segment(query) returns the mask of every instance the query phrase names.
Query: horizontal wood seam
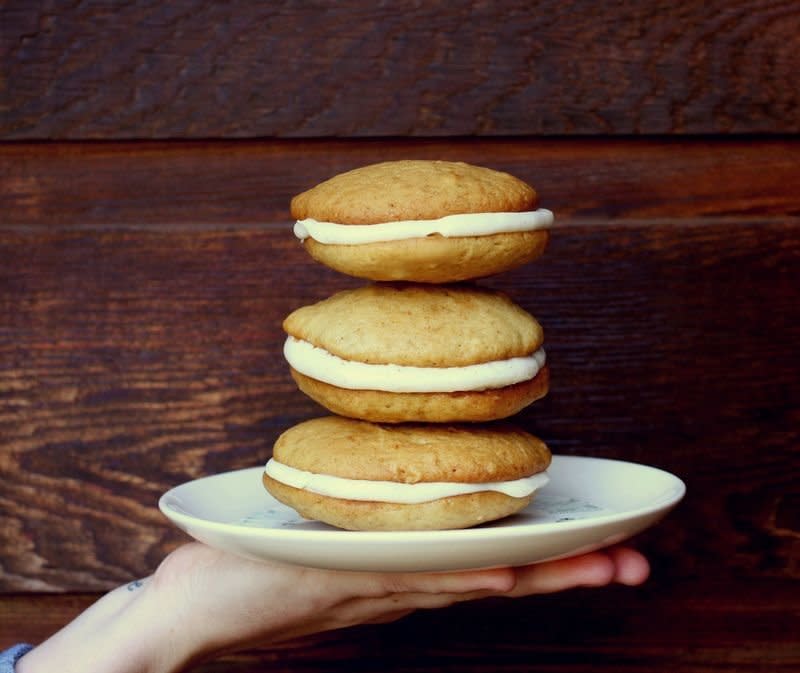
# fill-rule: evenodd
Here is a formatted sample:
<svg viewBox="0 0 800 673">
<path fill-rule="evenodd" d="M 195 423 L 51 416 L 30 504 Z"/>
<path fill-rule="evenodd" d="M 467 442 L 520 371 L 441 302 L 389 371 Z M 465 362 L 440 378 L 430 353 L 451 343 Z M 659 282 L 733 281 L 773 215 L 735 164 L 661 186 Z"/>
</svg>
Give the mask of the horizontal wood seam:
<svg viewBox="0 0 800 673">
<path fill-rule="evenodd" d="M 266 232 L 284 230 L 291 236 L 291 222 L 288 218 L 284 221 L 229 223 L 224 222 L 216 223 L 135 223 L 73 224 L 55 226 L 7 223 L 0 222 L 0 232 L 12 232 L 17 234 L 42 235 L 46 232 L 59 233 L 74 231 L 79 232 L 121 232 L 178 233 L 195 231 L 199 232 L 229 234 L 253 232 Z M 632 219 L 625 218 L 613 219 L 606 217 L 589 218 L 583 217 L 578 218 L 566 217 L 559 219 L 553 226 L 554 230 L 603 227 L 636 229 L 652 227 L 684 227 L 727 226 L 733 229 L 773 225 L 780 224 L 789 227 L 800 227 L 800 216 L 784 215 L 766 215 L 757 217 L 746 218 L 732 216 L 640 218 Z"/>
</svg>

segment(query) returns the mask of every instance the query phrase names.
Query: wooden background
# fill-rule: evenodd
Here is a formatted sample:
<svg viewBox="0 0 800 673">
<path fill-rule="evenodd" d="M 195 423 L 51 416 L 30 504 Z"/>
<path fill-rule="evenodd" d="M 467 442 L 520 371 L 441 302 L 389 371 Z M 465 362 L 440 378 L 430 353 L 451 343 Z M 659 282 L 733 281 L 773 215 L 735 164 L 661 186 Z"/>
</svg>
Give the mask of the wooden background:
<svg viewBox="0 0 800 673">
<path fill-rule="evenodd" d="M 797 457 L 800 434 L 800 81 L 800 5 L 772 0 L 606 3 L 577 0 L 539 2 L 363 3 L 204 1 L 59 2 L 11 0 L 0 5 L 0 500 L 0 646 L 45 638 L 109 587 L 146 574 L 183 538 L 157 511 L 156 500 L 165 489 L 198 476 L 263 463 L 280 431 L 321 411 L 294 388 L 280 353 L 281 319 L 295 307 L 359 283 L 312 264 L 292 237 L 287 205 L 292 195 L 341 170 L 374 161 L 412 157 L 463 160 L 507 170 L 534 184 L 559 221 L 544 260 L 486 283 L 507 290 L 544 324 L 553 377 L 552 393 L 518 419 L 560 453 L 606 456 L 649 463 L 680 474 L 690 490 L 672 516 L 637 541 L 653 562 L 653 577 L 643 589 L 609 588 L 513 601 L 494 600 L 295 642 L 205 665 L 200 671 L 741 671 L 796 671 L 800 666 L 800 494 Z"/>
</svg>

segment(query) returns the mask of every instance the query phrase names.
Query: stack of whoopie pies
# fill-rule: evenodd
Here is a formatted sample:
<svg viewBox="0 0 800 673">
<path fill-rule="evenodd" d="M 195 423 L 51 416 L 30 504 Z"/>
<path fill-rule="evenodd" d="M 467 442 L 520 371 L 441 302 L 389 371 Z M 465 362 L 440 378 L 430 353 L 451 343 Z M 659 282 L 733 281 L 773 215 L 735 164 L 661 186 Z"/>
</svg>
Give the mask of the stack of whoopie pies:
<svg viewBox="0 0 800 673">
<path fill-rule="evenodd" d="M 372 165 L 340 174 L 293 198 L 291 208 L 296 235 L 315 260 L 344 273 L 376 282 L 296 310 L 283 323 L 288 335 L 283 352 L 300 389 L 336 415 L 303 422 L 280 435 L 262 479 L 269 493 L 307 518 L 354 530 L 460 529 L 507 516 L 525 507 L 546 480 L 551 454 L 542 441 L 515 426 L 500 422 L 546 394 L 549 385 L 541 328 L 533 317 L 501 293 L 464 282 L 517 267 L 543 254 L 553 215 L 536 207 L 537 194 L 530 186 L 508 174 L 462 163 L 438 161 L 397 161 Z"/>
</svg>

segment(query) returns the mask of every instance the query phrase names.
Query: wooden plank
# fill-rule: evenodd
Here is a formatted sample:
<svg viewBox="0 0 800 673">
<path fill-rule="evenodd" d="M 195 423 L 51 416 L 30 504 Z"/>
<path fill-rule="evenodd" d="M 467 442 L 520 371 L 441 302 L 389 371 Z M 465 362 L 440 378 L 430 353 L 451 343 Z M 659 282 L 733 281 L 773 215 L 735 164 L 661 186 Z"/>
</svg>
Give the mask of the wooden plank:
<svg viewBox="0 0 800 673">
<path fill-rule="evenodd" d="M 800 665 L 800 648 L 789 626 L 797 619 L 797 605 L 784 583 L 763 579 L 755 583 L 742 583 L 736 593 L 707 575 L 667 588 L 657 575 L 648 586 L 638 589 L 575 590 L 564 594 L 506 601 L 499 598 L 428 613 L 420 612 L 397 623 L 375 627 L 363 627 L 305 638 L 227 657 L 195 668 L 198 673 L 253 671 L 268 666 L 270 671 L 390 670 L 395 671 L 521 671 L 535 665 L 537 671 L 609 673 L 617 671 L 728 671 L 732 672 L 793 671 Z M 95 600 L 93 595 L 0 596 L 0 648 L 18 641 L 39 642 Z"/>
<path fill-rule="evenodd" d="M 249 224 L 289 220 L 288 205 L 293 195 L 341 171 L 372 162 L 410 158 L 462 160 L 508 171 L 536 185 L 543 205 L 555 210 L 558 219 L 706 217 L 800 214 L 800 140 L 773 140 L 757 142 L 738 140 L 597 139 L 511 140 L 483 140 L 297 141 L 186 143 L 0 144 L 0 225 L 108 226 Z"/>
<path fill-rule="evenodd" d="M 0 136 L 18 139 L 201 138 L 492 135 L 786 133 L 800 131 L 798 88 L 792 85 L 800 68 L 800 8 L 792 2 L 707 0 L 668 4 L 655 0 L 627 4 L 548 0 L 536 4 L 514 0 L 492 3 L 463 0 L 447 3 L 294 3 L 215 2 L 208 0 L 177 0 L 167 3 L 36 3 L 14 0 L 3 3 L 0 21 L 4 75 L 0 83 Z"/>
<path fill-rule="evenodd" d="M 277 435 L 291 424 L 322 412 L 294 388 L 281 355 L 281 319 L 292 309 L 359 283 L 311 263 L 283 225 L 236 230 L 96 231 L 29 230 L 0 232 L 0 451 L 0 589 L 7 591 L 99 590 L 150 572 L 168 549 L 182 539 L 156 511 L 159 493 L 187 479 L 264 462 Z M 552 395 L 520 415 L 519 422 L 545 438 L 556 452 L 617 457 L 661 466 L 686 478 L 690 489 L 685 505 L 661 527 L 649 550 L 670 563 L 676 578 L 692 577 L 709 567 L 739 582 L 767 574 L 788 579 L 796 571 L 798 504 L 796 489 L 800 364 L 795 356 L 800 330 L 797 289 L 800 278 L 800 220 L 779 218 L 717 223 L 702 220 L 609 224 L 575 222 L 557 229 L 544 261 L 486 282 L 506 290 L 543 322 L 553 375 Z"/>
</svg>

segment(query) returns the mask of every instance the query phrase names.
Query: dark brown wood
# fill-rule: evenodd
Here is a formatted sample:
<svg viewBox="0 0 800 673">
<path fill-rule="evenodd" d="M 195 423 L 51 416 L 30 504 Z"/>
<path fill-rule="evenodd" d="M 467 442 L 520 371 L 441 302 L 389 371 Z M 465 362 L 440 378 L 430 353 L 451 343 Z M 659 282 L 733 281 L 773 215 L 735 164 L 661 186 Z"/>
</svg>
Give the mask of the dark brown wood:
<svg viewBox="0 0 800 673">
<path fill-rule="evenodd" d="M 800 65 L 800 9 L 795 2 L 709 0 L 675 3 L 651 0 L 623 5 L 585 0 L 487 3 L 468 0 L 446 3 L 316 3 L 178 0 L 167 3 L 39 3 L 11 0 L 0 11 L 2 77 L 0 81 L 0 136 L 9 139 L 59 139 L 259 137 L 628 134 L 788 133 L 800 131 L 800 94 L 794 85 Z"/>
<path fill-rule="evenodd" d="M 150 572 L 166 551 L 182 539 L 155 510 L 156 499 L 168 487 L 197 476 L 263 463 L 276 436 L 289 425 L 322 411 L 296 391 L 281 355 L 281 319 L 294 308 L 358 283 L 313 264 L 283 225 L 228 231 L 175 231 L 39 230 L 0 232 L 0 485 L 2 590 L 97 590 Z M 652 554 L 668 559 L 676 581 L 715 566 L 715 574 L 732 578 L 790 577 L 797 548 L 797 440 L 800 369 L 795 353 L 800 334 L 800 220 L 777 219 L 711 223 L 695 220 L 663 223 L 579 224 L 559 227 L 543 261 L 486 282 L 507 290 L 544 324 L 554 379 L 551 395 L 522 414 L 518 420 L 545 438 L 556 452 L 618 457 L 658 465 L 682 475 L 690 485 L 686 503 L 652 541 Z"/>
<path fill-rule="evenodd" d="M 782 583 L 767 579 L 739 585 L 735 594 L 709 572 L 664 592 L 657 575 L 649 586 L 639 589 L 576 590 L 565 594 L 507 601 L 498 598 L 452 608 L 445 612 L 418 613 L 395 624 L 353 629 L 297 640 L 203 664 L 194 669 L 197 673 L 261 671 L 334 671 L 351 670 L 513 672 L 524 670 L 578 673 L 605 673 L 651 671 L 703 672 L 720 670 L 745 673 L 795 671 L 800 664 L 800 648 L 791 628 L 797 617 L 797 602 Z M 39 642 L 96 599 L 90 595 L 62 596 L 0 596 L 0 648 L 19 640 Z"/>
<path fill-rule="evenodd" d="M 586 590 L 513 601 L 492 600 L 414 616 L 395 624 L 314 636 L 200 665 L 199 673 L 264 671 L 653 672 L 779 673 L 799 670 L 800 438 L 800 134 L 800 5 L 769 0 L 600 4 L 588 0 L 424 3 L 218 3 L 201 0 L 60 3 L 11 0 L 0 6 L 0 141 L 0 177 L 0 646 L 45 639 L 112 586 L 152 572 L 164 555 L 187 538 L 162 518 L 155 505 L 161 492 L 187 479 L 264 462 L 277 435 L 295 422 L 324 412 L 295 389 L 281 355 L 281 320 L 291 309 L 360 283 L 314 265 L 290 234 L 290 196 L 338 172 L 370 162 L 412 157 L 462 160 L 506 170 L 534 184 L 559 222 L 544 260 L 484 282 L 507 291 L 543 322 L 553 377 L 551 394 L 516 419 L 559 453 L 614 457 L 662 466 L 687 480 L 688 497 L 665 521 L 635 540 L 653 562 L 653 577 L 643 588 Z"/>
<path fill-rule="evenodd" d="M 554 210 L 559 218 L 652 218 L 800 214 L 800 139 L 758 141 L 735 140 L 579 139 L 484 139 L 471 141 L 434 140 L 159 143 L 39 144 L 0 145 L 0 224 L 95 227 L 140 227 L 144 225 L 187 225 L 252 224 L 287 221 L 290 197 L 337 173 L 368 163 L 405 158 L 461 160 L 509 171 L 537 187 L 543 205 Z"/>
</svg>

